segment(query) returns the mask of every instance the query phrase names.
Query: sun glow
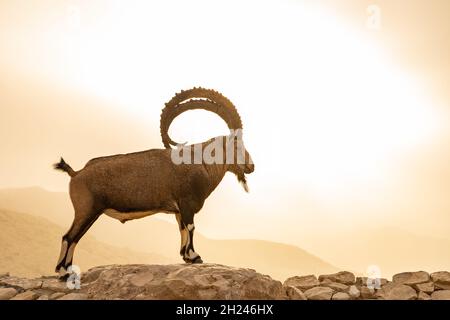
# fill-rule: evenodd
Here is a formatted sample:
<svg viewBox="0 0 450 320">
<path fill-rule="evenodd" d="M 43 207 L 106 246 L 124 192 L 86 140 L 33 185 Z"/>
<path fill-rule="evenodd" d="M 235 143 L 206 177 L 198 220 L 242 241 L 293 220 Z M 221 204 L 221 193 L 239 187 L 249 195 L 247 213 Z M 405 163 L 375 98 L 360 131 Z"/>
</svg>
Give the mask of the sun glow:
<svg viewBox="0 0 450 320">
<path fill-rule="evenodd" d="M 245 142 L 257 165 L 253 180 L 258 185 L 294 182 L 323 194 L 337 194 L 360 183 L 376 182 L 384 179 L 384 171 L 396 156 L 426 141 L 436 130 L 438 121 L 421 84 L 415 83 L 411 75 L 395 67 L 389 54 L 376 45 L 376 33 L 363 29 L 355 30 L 346 25 L 330 12 L 318 7 L 309 7 L 289 1 L 278 2 L 276 7 L 273 1 L 204 1 L 124 2 L 116 1 L 99 6 L 97 11 L 73 7 L 61 18 L 60 25 L 49 25 L 41 46 L 34 54 L 45 56 L 47 64 L 28 66 L 98 96 L 115 102 L 138 120 L 157 127 L 161 108 L 176 90 L 200 85 L 219 89 L 237 105 L 244 121 Z M 191 112 L 176 120 L 171 131 L 175 140 L 194 142 L 227 132 L 226 127 L 213 115 Z M 52 59 L 56 53 L 60 59 Z"/>
</svg>

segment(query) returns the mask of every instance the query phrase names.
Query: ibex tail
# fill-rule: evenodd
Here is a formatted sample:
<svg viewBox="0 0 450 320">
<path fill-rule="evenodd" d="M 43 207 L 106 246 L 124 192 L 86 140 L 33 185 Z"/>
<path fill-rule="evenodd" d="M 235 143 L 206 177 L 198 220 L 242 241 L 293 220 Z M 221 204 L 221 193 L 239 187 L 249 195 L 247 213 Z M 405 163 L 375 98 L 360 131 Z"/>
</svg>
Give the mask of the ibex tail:
<svg viewBox="0 0 450 320">
<path fill-rule="evenodd" d="M 71 167 L 71 166 L 66 163 L 62 157 L 61 156 L 60 162 L 54 164 L 54 169 L 63 171 L 69 174 L 70 177 L 72 177 L 76 176 L 77 172 L 74 171 Z"/>
</svg>

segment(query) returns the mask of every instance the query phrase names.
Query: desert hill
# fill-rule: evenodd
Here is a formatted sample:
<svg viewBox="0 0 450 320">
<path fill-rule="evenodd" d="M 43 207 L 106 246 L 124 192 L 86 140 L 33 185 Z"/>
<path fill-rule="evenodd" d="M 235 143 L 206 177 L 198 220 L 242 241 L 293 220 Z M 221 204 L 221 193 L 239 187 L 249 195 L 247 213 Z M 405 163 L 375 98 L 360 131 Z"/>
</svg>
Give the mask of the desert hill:
<svg viewBox="0 0 450 320">
<path fill-rule="evenodd" d="M 7 271 L 14 275 L 27 276 L 36 276 L 52 274 L 60 251 L 60 240 L 65 229 L 42 218 L 22 213 L 0 210 L 0 273 Z M 80 266 L 82 270 L 98 265 L 116 263 L 132 263 L 137 261 L 148 263 L 169 263 L 175 261 L 158 254 L 138 252 L 133 250 L 112 246 L 101 242 L 88 235 L 77 245 L 76 258 L 76 264 Z"/>
<path fill-rule="evenodd" d="M 215 240 L 204 237 L 201 233 L 196 231 L 195 238 L 195 246 L 205 262 L 218 263 L 239 267 L 253 268 L 268 274 L 277 279 L 283 279 L 292 275 L 310 273 L 315 274 L 336 272 L 337 268 L 302 249 L 291 245 L 260 240 Z M 173 262 L 182 261 L 178 254 L 180 239 L 177 224 L 161 220 L 155 216 L 128 222 L 123 224 L 106 216 L 101 216 L 85 236 L 92 236 L 102 242 L 114 247 L 127 248 L 132 251 L 146 253 L 166 258 Z M 22 216 L 21 220 L 14 222 L 14 215 L 9 215 L 9 225 L 15 225 L 15 234 L 21 234 L 21 225 L 27 225 L 29 229 L 28 233 L 35 233 L 39 231 L 31 231 L 36 224 L 36 230 L 45 230 L 36 219 L 41 217 L 53 223 L 51 239 L 47 236 L 46 241 L 51 244 L 51 250 L 48 245 L 46 250 L 55 256 L 59 253 L 60 239 L 70 225 L 73 215 L 69 197 L 66 193 L 50 192 L 40 188 L 25 188 L 23 189 L 10 189 L 0 190 L 0 208 L 16 212 L 26 212 L 32 214 Z M 97 250 L 86 243 L 84 237 L 80 242 L 80 247 L 87 251 L 92 255 L 96 254 Z M 145 256 L 130 256 L 127 261 L 135 263 L 149 263 Z M 28 242 L 22 242 L 22 250 L 18 244 L 15 250 L 19 252 L 28 252 L 35 249 L 30 248 Z M 51 274 L 54 266 L 48 267 L 51 263 L 36 269 L 43 274 Z M 125 263 L 117 258 L 96 264 L 115 263 Z M 11 242 L 6 235 L 1 241 L 7 245 Z M 74 263 L 78 263 L 79 251 L 75 252 Z M 26 222 L 33 217 L 33 223 Z M 52 264 L 57 257 L 51 259 Z M 159 259 L 151 262 L 156 264 Z M 1 229 L 4 223 L 0 222 Z M 2 269 L 8 271 L 12 269 Z"/>
</svg>

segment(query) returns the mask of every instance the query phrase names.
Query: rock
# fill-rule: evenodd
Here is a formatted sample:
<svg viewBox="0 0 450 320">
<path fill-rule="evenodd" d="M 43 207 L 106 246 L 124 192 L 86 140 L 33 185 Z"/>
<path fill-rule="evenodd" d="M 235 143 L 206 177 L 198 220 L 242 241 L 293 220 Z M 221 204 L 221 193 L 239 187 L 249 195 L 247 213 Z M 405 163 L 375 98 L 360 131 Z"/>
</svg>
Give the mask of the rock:
<svg viewBox="0 0 450 320">
<path fill-rule="evenodd" d="M 14 277 L 7 277 L 5 278 L 0 279 L 0 285 L 11 287 L 22 288 L 23 290 L 27 290 L 38 289 L 42 286 L 42 281 L 35 279 L 30 279 Z"/>
<path fill-rule="evenodd" d="M 349 294 L 351 298 L 356 299 L 360 297 L 360 290 L 354 285 L 350 286 L 349 289 L 348 294 Z"/>
<path fill-rule="evenodd" d="M 17 290 L 13 288 L 0 288 L 0 300 L 8 300 L 15 296 L 17 294 Z"/>
<path fill-rule="evenodd" d="M 366 299 L 364 300 L 371 299 L 376 299 L 375 290 L 376 289 L 365 287 L 361 287 L 360 292 L 361 299 Z"/>
<path fill-rule="evenodd" d="M 307 299 L 304 293 L 299 289 L 295 287 L 291 286 L 285 286 L 286 293 L 290 300 L 307 300 Z"/>
<path fill-rule="evenodd" d="M 17 294 L 16 296 L 10 299 L 11 300 L 36 300 L 38 296 L 38 294 L 30 290 L 29 290 L 22 293 Z"/>
<path fill-rule="evenodd" d="M 440 290 L 433 292 L 431 295 L 432 300 L 450 300 L 450 290 Z"/>
<path fill-rule="evenodd" d="M 424 292 L 420 291 L 418 294 L 418 300 L 430 300 L 432 299 L 430 295 Z"/>
<path fill-rule="evenodd" d="M 130 278 L 130 282 L 132 285 L 140 287 L 140 286 L 144 286 L 151 282 L 154 278 L 153 274 L 150 270 L 149 272 L 145 272 L 137 274 Z"/>
<path fill-rule="evenodd" d="M 56 300 L 61 297 L 65 295 L 65 293 L 60 292 L 56 292 L 52 294 L 49 297 L 50 300 Z"/>
<path fill-rule="evenodd" d="M 436 272 L 431 274 L 431 278 L 437 288 L 443 289 L 446 290 L 450 289 L 450 272 L 444 271 L 439 271 L 441 272 Z"/>
<path fill-rule="evenodd" d="M 337 282 L 343 284 L 350 285 L 355 283 L 355 278 L 354 274 L 347 271 L 342 271 L 337 273 L 325 275 L 320 275 L 319 277 L 319 281 L 323 281 L 327 279 L 332 281 L 333 282 Z"/>
<path fill-rule="evenodd" d="M 431 294 L 434 290 L 434 283 L 432 282 L 425 282 L 427 283 L 422 283 L 413 285 L 413 288 L 415 288 L 417 292 L 423 292 L 429 294 Z"/>
<path fill-rule="evenodd" d="M 338 292 L 336 293 L 332 296 L 332 300 L 350 300 L 351 298 L 349 294 L 342 292 Z"/>
<path fill-rule="evenodd" d="M 99 266 L 88 270 L 81 275 L 81 289 L 77 290 L 70 289 L 65 281 L 60 281 L 56 276 L 44 276 L 34 279 L 21 278 L 7 274 L 0 274 L 0 300 L 84 300 L 88 299 L 107 300 L 179 300 L 184 299 L 207 300 L 335 300 L 379 299 L 390 300 L 450 300 L 450 272 L 442 271 L 429 274 L 423 271 L 413 272 L 405 272 L 394 275 L 392 283 L 382 278 L 378 279 L 381 289 L 375 289 L 367 286 L 367 277 L 355 277 L 352 273 L 345 271 L 332 274 L 322 275 L 318 278 L 314 275 L 296 276 L 286 279 L 284 284 L 252 269 L 232 267 L 215 264 L 182 264 L 160 265 L 136 265 L 121 265 Z"/>
<path fill-rule="evenodd" d="M 45 279 L 42 281 L 42 285 L 41 288 L 43 289 L 52 291 L 57 292 L 70 292 L 71 290 L 67 287 L 67 283 L 65 281 L 61 281 L 57 278 L 56 277 L 52 278 Z"/>
<path fill-rule="evenodd" d="M 288 299 L 287 294 L 281 283 L 266 275 L 262 275 L 251 269 L 237 268 L 215 264 L 173 264 L 171 265 L 117 265 L 95 268 L 83 273 L 81 279 L 82 287 L 81 292 L 86 293 L 95 299 L 177 299 L 237 299 L 241 300 L 250 299 Z M 82 282 L 86 279 L 96 279 L 88 283 Z M 95 276 L 91 276 L 91 272 L 95 272 Z"/>
<path fill-rule="evenodd" d="M 7 277 L 11 276 L 10 275 L 10 273 L 8 272 L 4 273 L 0 273 L 0 279 Z"/>
<path fill-rule="evenodd" d="M 89 283 L 94 281 L 98 279 L 99 275 L 106 269 L 103 267 L 96 267 L 89 269 L 87 272 L 82 274 L 81 281 L 83 283 Z"/>
<path fill-rule="evenodd" d="M 64 295 L 56 300 L 86 300 L 88 299 L 88 295 L 84 293 L 71 293 Z"/>
<path fill-rule="evenodd" d="M 343 292 L 348 291 L 349 287 L 349 286 L 340 283 L 334 282 L 330 281 L 332 280 L 326 279 L 320 283 L 320 286 L 328 287 L 338 292 Z"/>
<path fill-rule="evenodd" d="M 315 275 L 308 275 L 306 276 L 296 276 L 289 278 L 284 282 L 284 286 L 292 286 L 297 288 L 303 291 L 310 289 L 317 286 L 321 286 L 319 281 L 316 277 Z"/>
<path fill-rule="evenodd" d="M 330 300 L 333 294 L 333 290 L 331 288 L 325 287 L 316 287 L 309 289 L 304 292 L 304 293 L 308 300 Z"/>
<path fill-rule="evenodd" d="M 393 282 L 400 283 L 400 284 L 413 285 L 422 283 L 429 282 L 430 278 L 429 274 L 427 272 L 421 271 L 417 271 L 419 272 L 405 272 L 393 275 Z"/>
<path fill-rule="evenodd" d="M 417 298 L 417 294 L 415 290 L 410 286 L 394 282 L 392 282 L 387 284 L 377 291 L 376 295 L 379 299 L 388 300 L 413 300 Z"/>
</svg>

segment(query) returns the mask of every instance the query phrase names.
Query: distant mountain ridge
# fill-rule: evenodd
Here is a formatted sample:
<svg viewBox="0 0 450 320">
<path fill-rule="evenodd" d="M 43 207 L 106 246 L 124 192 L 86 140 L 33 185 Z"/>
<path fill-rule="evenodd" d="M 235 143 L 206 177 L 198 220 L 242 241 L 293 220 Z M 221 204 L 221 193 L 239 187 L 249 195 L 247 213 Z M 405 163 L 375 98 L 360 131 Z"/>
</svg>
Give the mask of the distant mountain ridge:
<svg viewBox="0 0 450 320">
<path fill-rule="evenodd" d="M 9 272 L 14 275 L 29 276 L 52 275 L 59 255 L 61 238 L 64 232 L 63 228 L 43 218 L 27 214 L 0 209 L 0 273 Z M 112 246 L 101 242 L 87 234 L 84 239 L 77 245 L 76 258 L 75 264 L 80 266 L 82 270 L 106 263 L 112 264 L 119 263 L 132 263 L 136 261 L 141 261 L 145 263 L 171 263 L 175 261 L 158 254 L 138 252 L 130 249 Z"/>
<path fill-rule="evenodd" d="M 296 274 L 319 274 L 337 272 L 338 268 L 307 252 L 295 246 L 263 240 L 213 240 L 207 238 L 197 231 L 195 237 L 196 250 L 201 254 L 205 262 L 220 263 L 240 267 L 247 267 L 256 269 L 277 279 L 283 279 Z M 113 247 L 128 248 L 135 253 L 136 263 L 145 263 L 149 257 L 137 255 L 139 253 L 147 253 L 167 261 L 182 262 L 178 254 L 180 238 L 177 225 L 152 217 L 128 222 L 124 225 L 106 216 L 101 216 L 85 236 L 93 236 L 98 240 Z M 34 216 L 46 219 L 53 224 L 58 225 L 52 227 L 54 235 L 51 243 L 54 256 L 58 254 L 61 238 L 72 222 L 73 211 L 68 194 L 60 192 L 50 192 L 38 187 L 7 189 L 0 190 L 0 208 L 16 212 L 25 212 L 33 216 L 26 215 L 21 218 L 24 224 Z M 74 263 L 78 262 L 79 248 L 75 251 Z M 30 249 L 24 244 L 23 253 Z M 106 263 L 124 263 L 121 261 L 110 261 Z M 80 242 L 80 248 L 85 241 L 84 237 Z M 89 254 L 96 254 L 94 247 Z M 85 251 L 90 249 L 88 245 L 84 245 Z M 5 238 L 2 242 L 7 243 L 9 239 Z M 21 232 L 18 225 L 16 232 Z"/>
</svg>

